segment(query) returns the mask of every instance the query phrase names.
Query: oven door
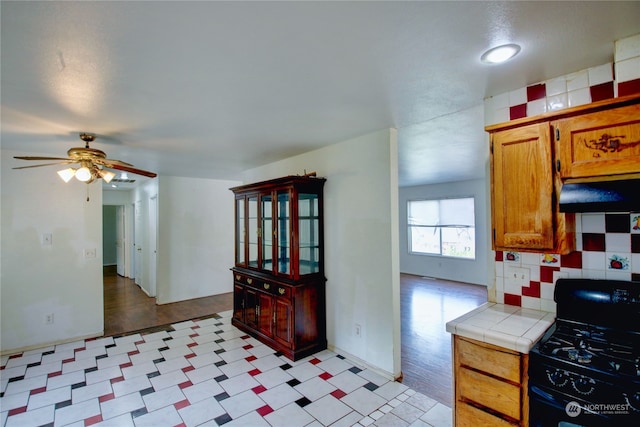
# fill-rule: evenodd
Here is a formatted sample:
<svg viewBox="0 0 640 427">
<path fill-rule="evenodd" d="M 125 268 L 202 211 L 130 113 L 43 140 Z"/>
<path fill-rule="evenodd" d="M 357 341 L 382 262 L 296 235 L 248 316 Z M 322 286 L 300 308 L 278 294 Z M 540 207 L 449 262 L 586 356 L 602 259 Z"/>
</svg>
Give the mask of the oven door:
<svg viewBox="0 0 640 427">
<path fill-rule="evenodd" d="M 587 403 L 573 397 L 556 392 L 551 393 L 543 388 L 530 384 L 529 391 L 530 413 L 530 427 L 605 427 L 638 426 L 638 419 L 634 417 L 618 417 L 614 420 L 601 414 L 590 412 L 584 409 Z"/>
</svg>

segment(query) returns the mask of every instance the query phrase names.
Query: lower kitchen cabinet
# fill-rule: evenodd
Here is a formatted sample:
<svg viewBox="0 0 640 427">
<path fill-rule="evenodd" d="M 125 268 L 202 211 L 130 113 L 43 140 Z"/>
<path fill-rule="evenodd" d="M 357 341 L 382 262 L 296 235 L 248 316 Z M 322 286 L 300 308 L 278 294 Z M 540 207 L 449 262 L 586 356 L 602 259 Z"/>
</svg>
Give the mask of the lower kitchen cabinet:
<svg viewBox="0 0 640 427">
<path fill-rule="evenodd" d="M 242 330 L 250 334 L 267 345 L 281 352 L 294 361 L 326 348 L 325 311 L 325 294 L 323 281 L 314 281 L 293 284 L 275 280 L 271 277 L 264 277 L 258 273 L 241 272 L 234 270 L 234 307 L 232 324 Z"/>
<path fill-rule="evenodd" d="M 528 426 L 528 406 L 527 377 L 528 355 L 486 343 L 454 335 L 453 345 L 455 402 L 454 417 L 456 427 L 487 426 Z"/>
</svg>

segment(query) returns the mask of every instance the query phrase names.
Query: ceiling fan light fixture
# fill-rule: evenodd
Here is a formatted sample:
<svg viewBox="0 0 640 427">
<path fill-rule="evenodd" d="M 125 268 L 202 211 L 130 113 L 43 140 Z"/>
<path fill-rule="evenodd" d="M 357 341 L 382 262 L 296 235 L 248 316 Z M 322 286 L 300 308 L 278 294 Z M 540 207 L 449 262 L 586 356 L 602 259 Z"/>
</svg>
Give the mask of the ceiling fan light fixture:
<svg viewBox="0 0 640 427">
<path fill-rule="evenodd" d="M 103 180 L 107 183 L 110 183 L 113 178 L 114 178 L 116 174 L 110 171 L 105 170 L 101 169 L 98 173 Z"/>
<path fill-rule="evenodd" d="M 92 179 L 92 174 L 89 168 L 85 166 L 83 166 L 78 169 L 77 170 L 75 174 L 76 179 L 77 179 L 82 182 L 87 182 Z"/>
<path fill-rule="evenodd" d="M 521 49 L 520 45 L 514 44 L 506 44 L 499 46 L 495 47 L 488 50 L 481 56 L 481 62 L 489 64 L 496 64 L 503 63 L 511 59 L 519 53 Z"/>
<path fill-rule="evenodd" d="M 66 168 L 68 169 L 61 170 L 57 172 L 61 179 L 66 183 L 70 181 L 74 176 L 76 174 L 76 170 L 72 168 Z"/>
</svg>

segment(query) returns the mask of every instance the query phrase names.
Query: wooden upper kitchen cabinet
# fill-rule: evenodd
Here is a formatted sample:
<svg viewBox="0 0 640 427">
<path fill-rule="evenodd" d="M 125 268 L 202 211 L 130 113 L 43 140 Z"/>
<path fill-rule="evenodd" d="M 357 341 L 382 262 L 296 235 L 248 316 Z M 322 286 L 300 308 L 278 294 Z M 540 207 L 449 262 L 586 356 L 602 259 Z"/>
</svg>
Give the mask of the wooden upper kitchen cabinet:
<svg viewBox="0 0 640 427">
<path fill-rule="evenodd" d="M 528 355 L 493 345 L 454 335 L 453 345 L 455 402 L 454 418 L 456 427 L 497 426 L 527 426 L 529 413 L 527 383 Z"/>
<path fill-rule="evenodd" d="M 600 112 L 581 115 L 556 121 L 552 125 L 555 130 L 554 136 L 559 143 L 559 170 L 562 178 L 585 178 L 640 173 L 640 104 L 635 104 L 612 109 Z"/>
<path fill-rule="evenodd" d="M 323 187 L 325 180 L 312 175 L 292 176 L 231 188 L 235 196 L 235 264 L 232 269 L 234 282 L 234 306 L 232 324 L 293 360 L 296 360 L 326 348 L 326 314 L 323 239 Z"/>
<path fill-rule="evenodd" d="M 614 179 L 618 177 L 640 177 L 640 94 L 606 100 L 489 126 L 484 129 L 490 134 L 491 154 L 491 197 L 493 244 L 493 250 L 542 252 L 564 254 L 575 251 L 575 214 L 560 212 L 558 200 L 563 183 L 570 182 Z"/>
<path fill-rule="evenodd" d="M 553 144 L 549 122 L 542 122 L 491 132 L 491 178 L 493 245 L 495 250 L 544 251 L 559 253 L 568 253 L 575 248 L 574 224 L 574 215 L 560 214 L 557 202 L 557 196 L 560 184 L 553 170 Z"/>
</svg>

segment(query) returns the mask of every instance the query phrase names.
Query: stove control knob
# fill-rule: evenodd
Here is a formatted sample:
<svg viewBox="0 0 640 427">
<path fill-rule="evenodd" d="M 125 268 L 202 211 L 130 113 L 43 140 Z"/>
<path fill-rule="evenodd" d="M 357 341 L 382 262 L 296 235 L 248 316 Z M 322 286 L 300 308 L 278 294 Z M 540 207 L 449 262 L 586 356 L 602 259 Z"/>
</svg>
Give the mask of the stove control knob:
<svg viewBox="0 0 640 427">
<path fill-rule="evenodd" d="M 573 388 L 579 393 L 584 395 L 588 395 L 592 393 L 595 389 L 595 381 L 592 379 L 581 376 L 583 377 L 573 379 L 572 384 Z"/>
<path fill-rule="evenodd" d="M 624 396 L 627 403 L 634 411 L 639 412 L 640 412 L 640 392 L 635 392 L 632 397 L 629 397 L 625 392 Z"/>
<path fill-rule="evenodd" d="M 548 369 L 546 372 L 549 382 L 554 385 L 558 387 L 563 387 L 567 383 L 569 378 L 566 374 L 566 373 L 558 369 L 554 370 L 556 371 L 550 372 Z"/>
</svg>

